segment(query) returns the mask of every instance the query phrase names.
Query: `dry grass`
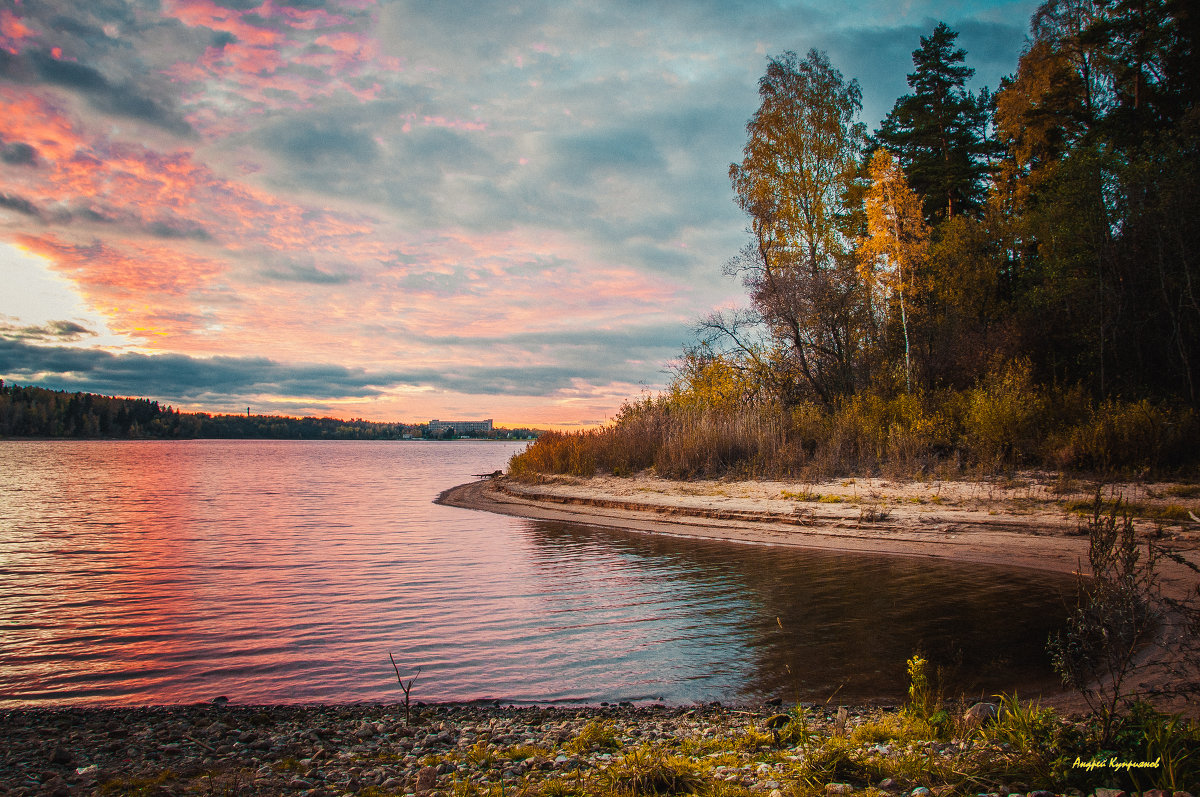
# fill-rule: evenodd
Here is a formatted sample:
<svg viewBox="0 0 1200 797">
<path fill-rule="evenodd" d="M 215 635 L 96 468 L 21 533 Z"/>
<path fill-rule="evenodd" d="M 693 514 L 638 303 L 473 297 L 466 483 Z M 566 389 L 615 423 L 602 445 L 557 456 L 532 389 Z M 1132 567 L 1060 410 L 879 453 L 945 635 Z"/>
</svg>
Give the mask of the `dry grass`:
<svg viewBox="0 0 1200 797">
<path fill-rule="evenodd" d="M 1075 490 L 1077 473 L 1143 477 L 1150 473 L 1195 475 L 1200 465 L 1200 418 L 1193 408 L 1154 405 L 1146 401 L 1089 403 L 1074 392 L 1055 393 L 1033 386 L 1022 372 L 1004 372 L 991 381 L 966 391 L 917 392 L 892 396 L 864 393 L 851 397 L 832 410 L 805 403 L 790 408 L 771 404 L 710 409 L 698 402 L 681 403 L 675 395 L 627 403 L 613 423 L 599 429 L 572 433 L 549 432 L 510 462 L 509 475 L 534 482 L 550 473 L 589 477 L 601 472 L 625 477 L 649 469 L 665 478 L 796 478 L 806 481 L 870 474 L 915 480 L 1001 474 L 1001 486 L 1013 490 L 1029 483 L 1003 475 L 1017 468 L 1033 467 L 1063 473 L 1052 491 L 1065 497 Z M 1200 486 L 1181 484 L 1171 488 L 1171 496 L 1184 499 L 1200 496 Z M 1189 507 L 1180 502 L 1162 520 L 1186 520 Z M 784 494 L 793 500 L 838 502 L 849 498 Z"/>
</svg>

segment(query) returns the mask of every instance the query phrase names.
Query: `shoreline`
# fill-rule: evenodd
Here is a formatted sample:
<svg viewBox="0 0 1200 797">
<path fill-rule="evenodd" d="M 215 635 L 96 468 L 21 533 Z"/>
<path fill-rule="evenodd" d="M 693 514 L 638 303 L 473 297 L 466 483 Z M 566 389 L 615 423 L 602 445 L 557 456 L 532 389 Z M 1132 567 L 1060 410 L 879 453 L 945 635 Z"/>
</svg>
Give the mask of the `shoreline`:
<svg viewBox="0 0 1200 797">
<path fill-rule="evenodd" d="M 791 546 L 819 550 L 939 559 L 1075 575 L 1087 564 L 1089 541 L 1080 519 L 1057 508 L 991 491 L 988 496 L 963 496 L 987 487 L 975 482 L 938 483 L 934 486 L 871 480 L 863 494 L 832 502 L 795 500 L 784 496 L 824 489 L 831 483 L 812 486 L 778 482 L 680 482 L 641 476 L 631 478 L 557 479 L 541 484 L 524 484 L 499 476 L 452 487 L 439 495 L 434 503 L 530 519 L 568 522 L 649 533 L 742 543 Z M 1168 525 L 1157 541 L 1185 554 L 1200 552 L 1200 522 Z M 1166 561 L 1160 563 L 1161 584 L 1169 596 L 1182 599 L 1195 586 L 1185 567 Z M 1140 537 L 1155 534 L 1154 522 L 1135 521 Z M 919 501 L 916 491 L 936 491 L 938 502 Z M 880 484 L 893 487 L 887 494 L 880 493 Z M 853 480 L 861 489 L 863 480 Z"/>
<path fill-rule="evenodd" d="M 744 544 L 788 546 L 829 552 L 921 558 L 1072 575 L 1087 571 L 1090 542 L 1081 518 L 1064 511 L 1059 501 L 1037 500 L 1037 489 L 1029 484 L 1000 486 L 979 482 L 898 483 L 877 479 L 853 479 L 810 485 L 781 482 L 680 482 L 645 476 L 549 479 L 541 484 L 521 484 L 502 476 L 458 485 L 438 495 L 435 504 L 537 520 L 565 522 L 634 532 Z M 1134 522 L 1140 542 L 1153 541 L 1195 562 L 1200 561 L 1200 522 L 1166 526 L 1140 519 Z M 1149 689 L 1165 689 L 1200 675 L 1200 665 L 1173 657 L 1156 662 L 1140 675 Z M 1196 596 L 1197 575 L 1183 565 L 1164 558 L 1158 561 L 1157 572 L 1162 595 L 1180 601 Z M 1087 708 L 1081 696 L 1065 689 L 1041 696 L 1041 704 L 1065 712 L 1083 712 Z M 1162 705 L 1169 710 L 1200 717 L 1200 706 L 1173 699 Z M 837 495 L 839 501 L 797 500 L 791 496 L 813 497 L 849 487 L 859 491 L 855 496 Z"/>
</svg>

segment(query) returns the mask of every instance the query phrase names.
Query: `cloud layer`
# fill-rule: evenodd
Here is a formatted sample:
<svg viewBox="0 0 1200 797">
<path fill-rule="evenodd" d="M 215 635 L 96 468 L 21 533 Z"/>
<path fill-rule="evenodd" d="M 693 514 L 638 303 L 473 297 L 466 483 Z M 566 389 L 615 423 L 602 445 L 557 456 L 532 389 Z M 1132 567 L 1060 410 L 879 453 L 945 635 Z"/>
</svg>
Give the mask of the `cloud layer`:
<svg viewBox="0 0 1200 797">
<path fill-rule="evenodd" d="M 740 297 L 719 266 L 742 245 L 744 221 L 732 203 L 726 168 L 738 158 L 767 54 L 818 47 L 864 86 L 864 120 L 874 125 L 904 87 L 911 52 L 940 19 L 956 28 L 982 85 L 1013 69 L 1033 2 L 853 2 L 833 13 L 820 4 L 522 2 L 517 4 L 351 0 L 27 0 L 0 11 L 0 237 L 69 282 L 123 344 L 96 346 L 81 320 L 29 323 L 20 296 L 0 296 L 0 377 L 39 384 L 154 397 L 183 406 L 225 409 L 254 398 L 270 406 L 401 420 L 468 410 L 521 423 L 568 424 L 610 416 L 624 394 L 662 384 L 664 363 L 677 353 L 694 318 Z"/>
</svg>

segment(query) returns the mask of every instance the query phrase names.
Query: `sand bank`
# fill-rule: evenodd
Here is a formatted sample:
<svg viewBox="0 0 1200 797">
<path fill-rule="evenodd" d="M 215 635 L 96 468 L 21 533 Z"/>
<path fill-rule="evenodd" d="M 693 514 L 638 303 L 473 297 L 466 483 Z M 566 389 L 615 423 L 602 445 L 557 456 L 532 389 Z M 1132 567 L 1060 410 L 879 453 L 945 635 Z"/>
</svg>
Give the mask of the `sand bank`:
<svg viewBox="0 0 1200 797">
<path fill-rule="evenodd" d="M 589 479 L 560 478 L 530 485 L 500 477 L 462 485 L 442 493 L 437 501 L 447 505 L 530 518 L 580 523 L 638 531 L 752 543 L 786 545 L 826 550 L 924 557 L 1070 573 L 1087 566 L 1088 544 L 1083 517 L 1066 506 L 1094 497 L 1094 486 L 1081 484 L 1068 491 L 1061 483 L 1037 480 L 900 482 L 862 478 L 816 483 L 769 481 L 677 481 L 641 476 L 630 478 L 600 477 Z M 1193 557 L 1200 551 L 1200 524 L 1189 520 L 1162 526 L 1147 520 L 1137 521 L 1138 532 Z M 1147 507 L 1170 502 L 1168 490 L 1149 484 L 1106 487 L 1105 496 L 1116 494 Z M 1180 597 L 1195 586 L 1196 577 L 1181 566 L 1164 561 L 1161 573 L 1165 590 Z"/>
</svg>

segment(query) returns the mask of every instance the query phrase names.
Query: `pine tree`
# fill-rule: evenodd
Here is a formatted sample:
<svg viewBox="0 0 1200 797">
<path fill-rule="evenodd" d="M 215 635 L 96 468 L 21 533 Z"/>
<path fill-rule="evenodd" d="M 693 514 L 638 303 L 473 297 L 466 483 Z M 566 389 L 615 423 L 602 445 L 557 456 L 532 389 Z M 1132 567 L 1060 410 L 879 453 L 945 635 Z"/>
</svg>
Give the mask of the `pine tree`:
<svg viewBox="0 0 1200 797">
<path fill-rule="evenodd" d="M 925 218 L 931 222 L 960 213 L 974 213 L 981 207 L 984 193 L 984 178 L 987 168 L 984 158 L 986 147 L 984 136 L 989 100 L 979 101 L 963 87 L 975 72 L 964 64 L 966 51 L 953 47 L 958 34 L 941 22 L 929 36 L 921 38 L 921 46 L 912 55 L 915 71 L 907 76 L 913 92 L 898 99 L 877 133 L 877 142 L 895 153 L 912 189 L 924 197 Z"/>
</svg>

